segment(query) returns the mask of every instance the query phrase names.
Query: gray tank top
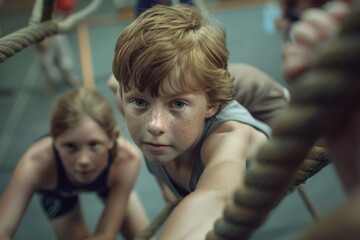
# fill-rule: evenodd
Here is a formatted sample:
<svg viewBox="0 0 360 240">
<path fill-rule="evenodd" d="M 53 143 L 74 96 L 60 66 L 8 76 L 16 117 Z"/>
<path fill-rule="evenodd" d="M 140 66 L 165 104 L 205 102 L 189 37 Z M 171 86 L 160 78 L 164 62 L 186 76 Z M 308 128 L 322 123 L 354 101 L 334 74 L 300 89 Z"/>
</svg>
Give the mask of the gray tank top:
<svg viewBox="0 0 360 240">
<path fill-rule="evenodd" d="M 163 165 L 157 164 L 152 163 L 145 158 L 146 165 L 151 174 L 167 185 L 176 196 L 181 199 L 190 193 L 194 191 L 198 181 L 204 169 L 204 166 L 200 154 L 202 145 L 204 141 L 212 132 L 216 128 L 223 123 L 227 121 L 237 121 L 251 126 L 259 130 L 264 133 L 269 138 L 271 134 L 271 128 L 264 123 L 257 120 L 240 104 L 234 100 L 228 103 L 222 110 L 213 117 L 207 120 L 204 127 L 200 141 L 196 148 L 193 160 L 192 172 L 188 183 L 186 189 L 179 186 L 173 181 L 167 173 Z"/>
</svg>

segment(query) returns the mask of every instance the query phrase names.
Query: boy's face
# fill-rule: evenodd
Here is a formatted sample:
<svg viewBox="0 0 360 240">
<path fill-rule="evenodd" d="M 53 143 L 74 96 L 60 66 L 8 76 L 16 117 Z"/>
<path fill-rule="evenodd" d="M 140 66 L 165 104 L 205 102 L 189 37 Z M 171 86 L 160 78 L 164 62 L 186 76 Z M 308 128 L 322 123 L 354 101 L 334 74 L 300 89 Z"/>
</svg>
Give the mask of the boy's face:
<svg viewBox="0 0 360 240">
<path fill-rule="evenodd" d="M 200 138 L 204 125 L 205 119 L 211 117 L 216 113 L 216 109 L 209 106 L 205 92 L 187 93 L 178 94 L 181 90 L 180 84 L 170 87 L 169 79 L 165 79 L 163 84 L 161 94 L 157 97 L 152 97 L 148 91 L 140 92 L 136 89 L 132 89 L 127 92 L 122 90 L 122 99 L 124 114 L 128 129 L 134 141 L 142 151 L 146 159 L 155 163 L 164 164 L 174 160 L 181 160 L 189 157 Z"/>
<path fill-rule="evenodd" d="M 82 184 L 93 182 L 102 172 L 106 167 L 108 163 L 108 157 L 109 151 L 114 145 L 114 141 L 108 138 L 108 137 L 101 127 L 91 118 L 87 118 L 80 122 L 76 128 L 68 130 L 56 138 L 54 143 L 57 149 L 66 172 L 69 179 L 75 183 Z"/>
</svg>

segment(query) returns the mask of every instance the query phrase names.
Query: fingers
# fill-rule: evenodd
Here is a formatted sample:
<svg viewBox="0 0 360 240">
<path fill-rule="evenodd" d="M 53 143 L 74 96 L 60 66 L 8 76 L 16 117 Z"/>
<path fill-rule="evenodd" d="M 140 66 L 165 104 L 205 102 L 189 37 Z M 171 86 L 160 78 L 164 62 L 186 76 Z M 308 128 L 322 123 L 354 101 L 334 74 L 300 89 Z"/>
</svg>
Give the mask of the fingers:
<svg viewBox="0 0 360 240">
<path fill-rule="evenodd" d="M 289 83 L 292 82 L 309 67 L 312 55 L 316 52 L 317 48 L 327 40 L 337 33 L 341 25 L 341 21 L 347 16 L 350 11 L 349 5 L 344 2 L 338 1 L 332 1 L 324 7 L 324 9 L 315 8 L 307 10 L 303 13 L 300 21 L 292 26 L 291 33 L 292 42 L 284 46 L 283 51 L 283 70 L 284 76 Z"/>
<path fill-rule="evenodd" d="M 290 83 L 295 80 L 297 76 L 298 76 L 306 70 L 308 65 L 308 62 L 310 58 L 310 54 L 311 52 L 307 50 L 302 46 L 294 44 L 285 44 L 284 48 L 283 49 L 283 59 L 284 57 L 283 66 L 283 74 L 285 78 Z"/>
<path fill-rule="evenodd" d="M 339 28 L 339 22 L 331 15 L 323 10 L 317 9 L 311 9 L 306 11 L 303 16 L 303 20 L 293 26 L 292 30 L 292 34 L 294 42 L 309 48 L 309 51 L 311 51 L 317 47 L 321 43 L 328 38 L 336 33 Z"/>
<path fill-rule="evenodd" d="M 342 1 L 332 1 L 326 4 L 324 8 L 325 10 L 339 22 L 342 22 L 345 17 L 348 16 L 348 15 L 351 10 L 351 6 L 352 0 L 344 0 Z"/>
<path fill-rule="evenodd" d="M 322 10 L 316 9 L 312 9 L 305 12 L 303 16 L 303 20 L 293 26 L 291 31 L 293 42 L 285 45 L 283 49 L 283 55 L 284 59 L 283 70 L 284 76 L 288 82 L 291 82 L 308 68 L 312 55 L 321 44 L 338 30 L 339 24 L 329 14 Z"/>
</svg>

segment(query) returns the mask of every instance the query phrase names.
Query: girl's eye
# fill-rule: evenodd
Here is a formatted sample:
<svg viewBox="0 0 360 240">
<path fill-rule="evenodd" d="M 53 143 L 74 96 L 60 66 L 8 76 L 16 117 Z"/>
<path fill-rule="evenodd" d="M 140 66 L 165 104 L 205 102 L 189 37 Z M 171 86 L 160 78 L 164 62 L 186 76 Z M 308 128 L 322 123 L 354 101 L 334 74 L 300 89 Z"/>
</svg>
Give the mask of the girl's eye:
<svg viewBox="0 0 360 240">
<path fill-rule="evenodd" d="M 63 145 L 64 149 L 68 152 L 73 152 L 77 149 L 76 148 L 75 144 L 70 143 L 66 143 L 64 144 Z"/>
<path fill-rule="evenodd" d="M 171 107 L 175 109 L 182 109 L 185 105 L 185 103 L 183 101 L 177 100 L 175 102 L 174 100 L 171 104 Z"/>
<path fill-rule="evenodd" d="M 146 101 L 141 99 L 135 98 L 137 99 L 132 99 L 130 102 L 134 104 L 138 107 L 146 107 L 147 105 Z"/>
<path fill-rule="evenodd" d="M 97 149 L 101 144 L 100 143 L 96 141 L 93 141 L 89 143 L 90 148 L 93 149 Z"/>
</svg>

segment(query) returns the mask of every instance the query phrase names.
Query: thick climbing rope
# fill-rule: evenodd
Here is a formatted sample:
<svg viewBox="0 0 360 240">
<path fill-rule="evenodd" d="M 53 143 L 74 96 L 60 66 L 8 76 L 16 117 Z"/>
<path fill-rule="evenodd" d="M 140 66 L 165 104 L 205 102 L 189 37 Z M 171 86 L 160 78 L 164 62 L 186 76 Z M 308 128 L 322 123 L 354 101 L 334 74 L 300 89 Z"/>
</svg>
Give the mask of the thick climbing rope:
<svg viewBox="0 0 360 240">
<path fill-rule="evenodd" d="M 50 36 L 58 33 L 58 29 L 57 25 L 53 22 L 46 22 L 42 24 L 29 26 L 25 28 L 19 30 L 0 39 L 0 62 L 2 62 L 14 55 L 28 46 L 34 43 L 42 40 Z"/>
<path fill-rule="evenodd" d="M 288 191 L 292 191 L 296 187 L 306 182 L 306 181 L 317 173 L 330 163 L 331 163 L 331 159 L 328 147 L 326 145 L 324 140 L 320 138 L 310 150 L 307 156 L 301 164 L 295 173 L 294 177 L 292 178 L 290 186 Z"/>
<path fill-rule="evenodd" d="M 1 38 L 0 39 L 0 62 L 3 62 L 20 51 L 32 44 L 40 41 L 50 36 L 57 34 L 66 32 L 73 28 L 76 24 L 84 19 L 95 10 L 96 10 L 103 0 L 94 0 L 83 9 L 82 10 L 71 15 L 62 21 L 52 21 L 51 19 L 55 0 L 36 0 L 32 11 L 32 15 L 29 21 L 29 26 L 18 30 Z"/>
<path fill-rule="evenodd" d="M 242 240 L 249 239 L 252 234 L 266 219 L 271 210 L 278 204 L 287 190 L 297 170 L 318 138 L 326 134 L 335 134 L 342 129 L 328 128 L 326 123 L 340 117 L 335 113 L 341 111 L 343 120 L 350 119 L 354 111 L 359 108 L 360 94 L 360 47 L 359 43 L 360 23 L 360 0 L 354 2 L 354 8 L 351 15 L 344 23 L 338 36 L 328 42 L 324 43 L 317 55 L 310 69 L 299 78 L 291 90 L 292 101 L 289 107 L 274 123 L 272 139 L 261 148 L 255 159 L 257 164 L 246 173 L 244 187 L 237 189 L 234 195 L 233 202 L 227 205 L 221 218 L 216 221 L 214 228 L 207 236 L 206 240 L 228 240 L 233 239 Z"/>
</svg>

